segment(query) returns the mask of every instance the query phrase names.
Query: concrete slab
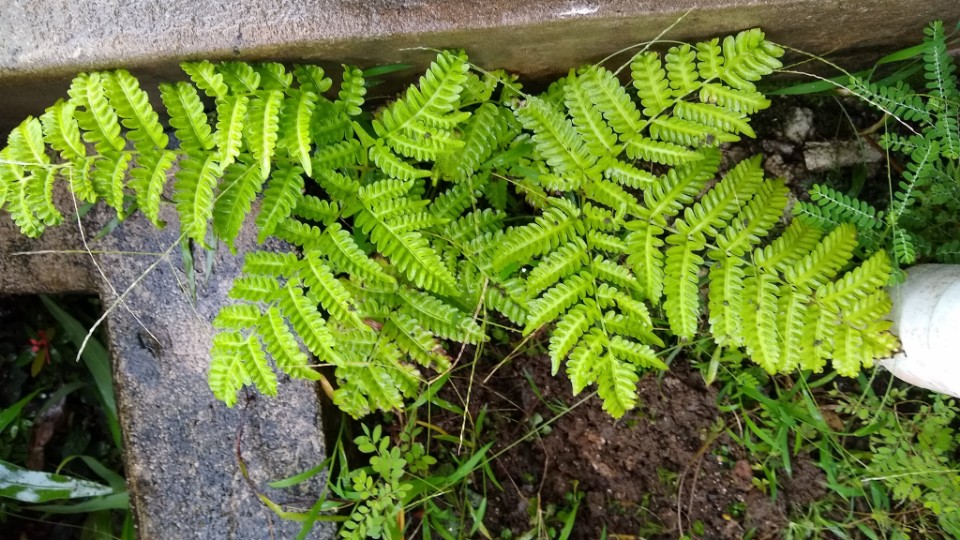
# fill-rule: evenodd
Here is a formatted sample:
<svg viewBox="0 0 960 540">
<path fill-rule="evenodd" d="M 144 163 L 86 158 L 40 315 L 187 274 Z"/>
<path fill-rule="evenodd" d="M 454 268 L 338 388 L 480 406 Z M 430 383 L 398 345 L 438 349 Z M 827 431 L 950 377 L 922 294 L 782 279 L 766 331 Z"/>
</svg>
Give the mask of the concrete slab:
<svg viewBox="0 0 960 540">
<path fill-rule="evenodd" d="M 955 0 L 913 0 L 905 10 L 903 0 L 872 0 L 868 2 L 843 2 L 835 0 L 493 0 L 227 0 L 10 0 L 0 3 L 0 88 L 5 98 L 0 107 L 0 131 L 17 123 L 26 114 L 36 114 L 62 94 L 68 80 L 78 71 L 117 67 L 133 68 L 147 80 L 177 76 L 176 63 L 187 58 L 297 60 L 338 64 L 344 61 L 364 65 L 403 61 L 425 64 L 433 55 L 409 47 L 465 48 L 479 65 L 505 68 L 533 77 L 555 73 L 654 37 L 688 10 L 694 10 L 667 37 L 671 39 L 697 39 L 757 26 L 764 28 L 771 39 L 815 53 L 876 58 L 879 51 L 917 42 L 927 21 L 938 18 L 955 21 L 960 17 L 960 3 Z"/>
<path fill-rule="evenodd" d="M 136 281 L 126 300 L 131 310 L 116 308 L 107 319 L 107 331 L 113 360 L 118 409 L 124 436 L 127 480 L 141 539 L 231 538 L 236 539 L 294 538 L 300 525 L 279 519 L 261 503 L 239 470 L 238 451 L 246 463 L 253 486 L 277 502 L 309 507 L 323 489 L 323 477 L 290 490 L 270 490 L 266 483 L 314 467 L 326 457 L 316 388 L 303 381 L 282 380 L 275 400 L 252 395 L 231 410 L 215 400 L 206 383 L 212 327 L 210 323 L 240 268 L 241 259 L 223 249 L 217 256 L 211 274 L 198 276 L 196 306 L 180 286 L 185 282 L 178 247 L 173 248 L 167 261 L 157 257 L 177 242 L 176 217 L 170 207 L 165 218 L 172 225 L 160 232 L 140 217 L 131 218 L 103 240 L 90 243 L 102 274 L 83 250 L 78 227 L 71 223 L 49 231 L 41 241 L 22 239 L 6 213 L 0 220 L 0 292 L 17 294 L 79 292 L 99 294 L 106 306 Z M 106 216 L 91 215 L 84 223 L 88 240 L 103 225 Z M 241 249 L 252 247 L 256 240 L 252 226 L 241 233 Z M 333 527 L 318 527 L 311 538 L 333 538 Z"/>
</svg>

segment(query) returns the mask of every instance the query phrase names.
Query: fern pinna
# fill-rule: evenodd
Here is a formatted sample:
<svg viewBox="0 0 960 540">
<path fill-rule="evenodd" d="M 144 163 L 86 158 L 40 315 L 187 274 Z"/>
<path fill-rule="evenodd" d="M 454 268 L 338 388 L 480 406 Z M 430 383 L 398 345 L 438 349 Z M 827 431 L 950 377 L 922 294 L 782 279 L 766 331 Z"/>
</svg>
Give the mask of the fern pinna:
<svg viewBox="0 0 960 540">
<path fill-rule="evenodd" d="M 955 60 L 948 54 L 948 39 L 942 21 L 935 21 L 926 28 L 924 41 L 917 50 L 922 64 L 923 88 L 918 92 L 903 80 L 891 85 L 876 83 L 857 77 L 851 77 L 849 90 L 890 117 L 890 129 L 877 141 L 882 147 L 905 157 L 905 166 L 885 212 L 878 212 L 865 202 L 839 193 L 826 186 L 814 186 L 811 203 L 801 203 L 799 213 L 812 224 L 830 227 L 840 223 L 853 223 L 867 232 L 861 244 L 869 250 L 881 246 L 889 250 L 900 264 L 913 264 L 919 259 L 935 259 L 941 262 L 960 262 L 960 225 L 956 217 L 960 212 L 960 86 L 957 79 Z"/>
<path fill-rule="evenodd" d="M 171 193 L 184 236 L 207 245 L 223 240 L 230 248 L 248 214 L 254 213 L 260 240 L 276 237 L 298 247 L 288 253 L 250 252 L 216 325 L 209 384 L 216 395 L 232 406 L 241 387 L 250 383 L 268 395 L 277 392 L 277 369 L 295 377 L 318 379 L 315 363 L 333 366 L 337 381 L 334 402 L 354 416 L 399 406 L 419 389 L 423 369 L 446 370 L 453 360 L 446 343 L 479 344 L 487 339 L 483 321 L 495 312 L 528 333 L 551 327 L 549 351 L 555 373 L 564 363 L 577 392 L 596 382 L 606 410 L 618 417 L 635 405 L 639 369 L 665 367 L 656 350 L 664 345 L 661 315 L 669 321 L 669 334 L 692 339 L 703 325 L 703 303 L 713 337 L 723 346 L 742 347 L 770 372 L 821 368 L 827 359 L 848 375 L 896 345 L 880 318 L 890 305 L 881 290 L 890 266 L 881 254 L 853 267 L 854 228 L 843 225 L 828 234 L 796 222 L 773 242 L 765 241 L 782 217 L 787 199 L 783 182 L 764 180 L 757 158 L 739 163 L 716 184 L 722 143 L 753 135 L 747 117 L 770 104 L 752 83 L 778 67 L 781 51 L 755 29 L 725 39 L 671 47 L 664 57 L 644 50 L 630 61 L 632 91 L 624 87 L 613 72 L 595 65 L 573 71 L 539 96 L 524 95 L 518 82 L 500 72 L 474 74 L 462 52 L 442 52 L 417 83 L 373 115 L 364 111 L 364 72 L 346 65 L 338 90 L 317 66 L 195 62 L 182 65 L 192 81 L 161 85 L 160 94 L 170 120 L 166 130 L 135 78 L 123 71 L 78 76 L 69 94 L 39 119 L 29 118 L 12 132 L 0 158 L 0 198 L 26 234 L 35 236 L 62 218 L 53 203 L 54 180 L 64 178 L 80 200 L 104 200 L 124 216 L 136 208 L 160 226 L 160 204 Z"/>
</svg>

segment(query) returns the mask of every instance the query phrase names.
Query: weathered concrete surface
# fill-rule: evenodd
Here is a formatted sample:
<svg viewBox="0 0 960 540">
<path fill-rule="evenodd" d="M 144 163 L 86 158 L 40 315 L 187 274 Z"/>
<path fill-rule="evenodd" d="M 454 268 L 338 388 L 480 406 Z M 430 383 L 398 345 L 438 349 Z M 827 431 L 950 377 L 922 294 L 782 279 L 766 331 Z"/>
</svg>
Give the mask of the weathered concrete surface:
<svg viewBox="0 0 960 540">
<path fill-rule="evenodd" d="M 242 58 L 369 64 L 402 61 L 424 64 L 432 54 L 405 49 L 416 47 L 465 47 L 476 63 L 488 67 L 502 67 L 533 77 L 561 71 L 656 36 L 691 8 L 693 12 L 665 37 L 672 39 L 698 39 L 760 25 L 776 41 L 814 53 L 870 54 L 919 41 L 924 24 L 937 17 L 952 22 L 960 18 L 960 2 L 953 0 L 873 0 L 866 2 L 831 0 L 244 0 L 8 0 L 0 3 L 0 89 L 5 97 L 0 109 L 0 130 L 18 122 L 26 114 L 36 114 L 62 94 L 68 79 L 78 71 L 117 67 L 134 68 L 148 80 L 176 76 L 176 63 L 186 58 Z"/>
<path fill-rule="evenodd" d="M 301 508 L 310 506 L 322 490 L 322 478 L 285 492 L 268 489 L 267 482 L 295 474 L 319 464 L 326 456 L 315 387 L 302 381 L 281 381 L 278 398 L 269 399 L 251 394 L 231 410 L 214 399 L 206 383 L 213 316 L 225 299 L 233 277 L 239 273 L 241 259 L 221 248 L 210 275 L 199 275 L 195 310 L 179 283 L 185 283 L 178 246 L 126 296 L 127 304 L 139 320 L 121 306 L 112 312 L 107 320 L 119 414 L 124 434 L 127 478 L 141 539 L 229 538 L 238 539 L 294 538 L 300 525 L 280 520 L 261 503 L 239 471 L 237 448 L 248 466 L 253 486 L 280 503 L 295 503 Z M 173 225 L 160 232 L 140 217 L 133 217 L 104 239 L 90 244 L 91 250 L 107 252 L 96 256 L 104 275 L 95 270 L 86 252 L 16 256 L 11 253 L 43 250 L 83 250 L 76 225 L 68 224 L 48 231 L 41 241 L 23 240 L 6 214 L 0 219 L 0 293 L 97 292 L 108 306 L 114 304 L 114 288 L 122 293 L 158 260 L 158 256 L 125 254 L 117 252 L 163 253 L 178 240 L 171 206 L 165 218 Z M 105 213 L 84 219 L 88 240 L 104 224 Z M 239 242 L 242 250 L 255 244 L 251 228 L 245 230 Z M 332 538 L 333 529 L 318 527 L 313 538 Z"/>
</svg>

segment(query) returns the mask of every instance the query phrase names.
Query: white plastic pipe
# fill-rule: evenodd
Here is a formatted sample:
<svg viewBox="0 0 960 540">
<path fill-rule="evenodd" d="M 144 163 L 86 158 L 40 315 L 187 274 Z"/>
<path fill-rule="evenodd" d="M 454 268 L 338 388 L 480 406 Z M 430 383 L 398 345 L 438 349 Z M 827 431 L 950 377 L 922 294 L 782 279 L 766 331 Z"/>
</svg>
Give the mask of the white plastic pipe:
<svg viewBox="0 0 960 540">
<path fill-rule="evenodd" d="M 878 362 L 895 376 L 911 384 L 960 398 L 960 264 L 927 264 L 908 268 L 906 282 L 890 291 L 894 304 L 891 316 L 893 323 L 893 332 L 899 336 L 903 351 L 890 358 Z"/>
</svg>

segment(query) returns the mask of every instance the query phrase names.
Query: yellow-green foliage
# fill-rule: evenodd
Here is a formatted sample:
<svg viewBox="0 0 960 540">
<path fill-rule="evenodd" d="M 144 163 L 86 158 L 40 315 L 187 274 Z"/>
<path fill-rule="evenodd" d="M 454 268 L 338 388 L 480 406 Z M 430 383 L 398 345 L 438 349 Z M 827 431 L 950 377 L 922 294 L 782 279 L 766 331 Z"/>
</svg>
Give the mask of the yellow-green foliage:
<svg viewBox="0 0 960 540">
<path fill-rule="evenodd" d="M 338 92 L 317 66 L 199 62 L 182 65 L 192 81 L 161 85 L 160 95 L 170 118 L 166 132 L 136 80 L 124 71 L 80 75 L 71 88 L 70 97 L 15 129 L 0 156 L 0 196 L 26 235 L 35 236 L 61 219 L 52 198 L 54 180 L 66 179 L 80 200 L 104 200 L 123 215 L 136 205 L 157 224 L 168 174 L 178 164 L 171 193 L 184 235 L 205 245 L 214 237 L 231 246 L 258 196 L 262 196 L 255 222 L 261 242 L 275 236 L 298 247 L 288 253 L 250 252 L 216 324 L 209 383 L 213 392 L 231 406 L 241 386 L 252 384 L 268 395 L 277 392 L 276 368 L 295 377 L 318 378 L 315 363 L 333 366 L 338 386 L 333 400 L 353 416 L 396 407 L 418 391 L 423 369 L 446 370 L 453 359 L 446 342 L 477 344 L 487 340 L 483 320 L 497 312 L 527 333 L 551 327 L 549 350 L 555 373 L 565 363 L 576 393 L 595 383 L 607 411 L 618 417 L 636 404 L 636 384 L 641 368 L 666 368 L 658 356 L 665 332 L 656 321 L 664 313 L 672 335 L 688 339 L 707 331 L 723 346 L 742 347 L 769 372 L 821 368 L 829 358 L 841 372 L 850 375 L 896 345 L 881 319 L 889 305 L 881 289 L 890 267 L 880 254 L 855 267 L 851 261 L 855 229 L 843 226 L 825 236 L 795 224 L 771 243 L 767 240 L 784 214 L 787 193 L 782 181 L 764 179 L 756 157 L 737 164 L 717 182 L 721 143 L 753 135 L 747 116 L 769 104 L 752 83 L 777 68 L 782 51 L 755 29 L 722 40 L 671 47 L 665 56 L 642 51 L 630 63 L 631 88 L 623 85 L 613 72 L 595 65 L 573 71 L 540 96 L 527 95 L 504 73 L 475 74 L 461 52 L 441 52 L 417 83 L 373 115 L 364 112 L 364 73 L 346 65 Z"/>
</svg>

